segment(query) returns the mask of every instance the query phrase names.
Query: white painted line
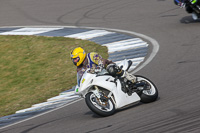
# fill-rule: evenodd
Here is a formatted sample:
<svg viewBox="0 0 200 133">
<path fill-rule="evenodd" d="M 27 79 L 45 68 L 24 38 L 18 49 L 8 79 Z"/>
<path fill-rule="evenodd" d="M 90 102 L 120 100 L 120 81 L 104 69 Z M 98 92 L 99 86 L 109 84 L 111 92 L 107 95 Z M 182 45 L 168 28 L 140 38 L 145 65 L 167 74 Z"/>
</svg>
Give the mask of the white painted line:
<svg viewBox="0 0 200 133">
<path fill-rule="evenodd" d="M 64 102 L 62 101 L 58 100 L 60 101 L 47 102 L 45 102 L 37 104 L 32 105 L 32 107 L 43 107 L 48 105 L 52 105 Z M 16 113 L 17 113 L 17 112 L 16 111 Z"/>
<path fill-rule="evenodd" d="M 131 67 L 135 67 L 140 63 L 142 62 L 135 62 L 131 65 L 130 69 Z M 117 63 L 117 65 L 118 65 L 118 64 Z"/>
<path fill-rule="evenodd" d="M 141 62 L 146 58 L 144 57 L 138 57 L 140 58 L 129 59 L 133 62 Z"/>
<path fill-rule="evenodd" d="M 134 41 L 123 43 L 116 43 L 115 45 L 111 45 L 107 44 L 109 45 L 105 45 L 103 46 L 112 47 L 117 47 L 120 46 L 118 47 L 123 46 L 127 46 L 140 44 L 144 44 L 145 43 L 146 45 L 146 42 L 145 42 L 141 40 L 136 40 L 138 41 Z"/>
<path fill-rule="evenodd" d="M 15 112 L 17 113 L 22 113 L 32 111 L 40 110 L 42 108 L 40 107 L 32 107 L 24 109 L 17 111 Z"/>
<path fill-rule="evenodd" d="M 140 46 L 145 45 L 147 44 L 147 42 L 141 41 L 139 42 L 134 42 L 123 44 L 125 43 L 120 44 L 122 43 L 118 43 L 117 45 L 107 45 L 108 48 L 113 48 L 120 47 L 125 47 L 134 46 L 138 46 L 142 45 Z M 148 46 L 149 45 L 147 45 L 147 46 Z"/>
<path fill-rule="evenodd" d="M 0 35 L 33 35 L 42 33 L 51 31 L 56 30 L 63 29 L 61 28 L 22 28 L 20 29 L 19 29 L 7 32 L 0 33 Z"/>
<path fill-rule="evenodd" d="M 144 57 L 138 57 L 140 58 L 128 59 L 126 60 L 130 60 L 134 63 L 132 64 L 136 63 L 141 62 L 144 60 Z M 117 64 L 121 63 L 121 61 L 116 61 L 118 62 L 114 62 Z"/>
<path fill-rule="evenodd" d="M 74 90 L 73 91 L 63 92 L 62 92 L 58 95 L 63 95 L 68 96 L 75 95 Z"/>
<path fill-rule="evenodd" d="M 105 30 L 90 30 L 92 31 L 82 32 L 84 33 L 79 33 L 71 35 L 65 36 L 66 37 L 74 38 L 81 39 L 90 39 L 96 37 L 103 36 L 108 34 L 112 34 L 114 32 L 109 32 Z"/>
<path fill-rule="evenodd" d="M 117 47 L 116 45 L 116 47 L 112 46 L 113 47 L 107 46 L 108 48 L 108 53 L 112 53 L 117 51 L 121 51 L 130 49 L 134 49 L 143 47 L 147 47 L 149 45 L 145 42 L 142 43 L 131 45 L 126 46 L 122 45 Z"/>
<path fill-rule="evenodd" d="M 58 104 L 65 103 L 69 100 L 72 100 L 76 98 L 79 98 L 79 96 L 74 94 L 74 91 L 70 92 L 69 92 L 64 95 L 60 95 L 55 97 L 53 97 L 47 100 L 47 102 L 45 102 L 37 104 L 32 105 L 32 107 L 24 109 L 17 111 L 15 112 L 18 113 L 19 113 L 31 111 L 38 110 L 46 106 L 50 105 L 54 105 Z"/>
<path fill-rule="evenodd" d="M 65 99 L 65 100 L 78 97 L 78 95 L 74 95 L 74 96 L 67 97 L 64 95 L 61 95 L 54 97 L 47 100 L 48 102 L 51 101 L 61 100 Z"/>
<path fill-rule="evenodd" d="M 72 100 L 76 98 L 79 98 L 79 96 L 75 96 L 77 97 L 70 97 L 67 99 L 61 99 L 49 101 L 37 104 L 32 105 L 32 107 L 40 107 L 48 105 L 52 105 L 56 104 L 65 103 L 69 100 Z"/>
<path fill-rule="evenodd" d="M 115 42 L 104 44 L 101 46 L 114 46 L 123 45 L 127 45 L 136 43 L 145 42 L 139 38 L 135 38 L 133 39 L 129 39 Z"/>
</svg>

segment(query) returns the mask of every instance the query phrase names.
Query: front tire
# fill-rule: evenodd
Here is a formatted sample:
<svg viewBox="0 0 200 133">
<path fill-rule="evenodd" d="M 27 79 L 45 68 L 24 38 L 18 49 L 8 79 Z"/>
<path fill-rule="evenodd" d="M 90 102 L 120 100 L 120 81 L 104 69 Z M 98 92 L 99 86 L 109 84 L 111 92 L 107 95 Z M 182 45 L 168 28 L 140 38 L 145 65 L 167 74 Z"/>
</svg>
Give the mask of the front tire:
<svg viewBox="0 0 200 133">
<path fill-rule="evenodd" d="M 97 97 L 96 96 L 94 93 L 91 92 L 87 94 L 85 100 L 85 101 L 87 105 L 90 109 L 91 110 L 95 113 L 99 115 L 104 117 L 112 115 L 115 113 L 115 106 L 111 98 L 107 99 L 109 100 L 105 102 L 103 102 Z"/>
<path fill-rule="evenodd" d="M 138 81 L 144 81 L 149 85 L 149 89 L 143 90 L 142 91 L 140 94 L 141 102 L 146 103 L 148 103 L 156 101 L 158 97 L 158 90 L 154 83 L 150 80 L 145 77 L 137 75 L 136 74 L 137 80 Z"/>
</svg>

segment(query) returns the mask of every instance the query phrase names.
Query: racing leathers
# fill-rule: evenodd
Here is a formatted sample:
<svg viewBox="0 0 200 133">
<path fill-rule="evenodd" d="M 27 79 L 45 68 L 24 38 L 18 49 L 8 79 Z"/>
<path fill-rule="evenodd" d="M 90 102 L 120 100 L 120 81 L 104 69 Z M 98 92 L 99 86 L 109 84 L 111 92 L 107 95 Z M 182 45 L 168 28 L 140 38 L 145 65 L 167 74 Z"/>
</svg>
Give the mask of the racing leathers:
<svg viewBox="0 0 200 133">
<path fill-rule="evenodd" d="M 99 53 L 94 52 L 90 52 L 92 53 L 87 53 L 86 57 L 81 65 L 77 67 L 77 72 L 81 71 L 85 71 L 88 67 L 89 69 L 90 67 L 91 71 L 95 69 L 99 69 L 108 67 L 106 66 L 113 63 L 112 61 L 102 58 L 103 57 L 98 54 Z M 102 68 L 99 68 L 100 67 Z"/>
<path fill-rule="evenodd" d="M 97 69 L 97 71 L 103 69 L 101 68 L 105 68 L 108 72 L 110 74 L 113 76 L 118 74 L 118 76 L 126 78 L 126 79 L 131 81 L 133 83 L 135 82 L 136 78 L 135 76 L 125 71 L 118 71 L 119 67 L 118 69 L 117 65 L 110 60 L 102 58 L 99 54 L 95 52 L 90 52 L 92 53 L 87 53 L 86 57 L 81 65 L 77 67 L 77 72 L 84 71 L 88 68 L 90 68 L 90 72 L 92 73 L 96 71 Z"/>
</svg>

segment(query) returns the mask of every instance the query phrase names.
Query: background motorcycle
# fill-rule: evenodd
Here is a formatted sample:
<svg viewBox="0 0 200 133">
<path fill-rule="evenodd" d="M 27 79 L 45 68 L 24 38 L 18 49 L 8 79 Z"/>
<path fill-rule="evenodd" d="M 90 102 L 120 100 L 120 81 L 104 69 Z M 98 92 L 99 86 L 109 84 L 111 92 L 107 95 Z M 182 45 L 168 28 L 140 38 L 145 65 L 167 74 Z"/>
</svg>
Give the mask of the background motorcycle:
<svg viewBox="0 0 200 133">
<path fill-rule="evenodd" d="M 190 0 L 186 0 L 182 3 L 183 2 L 177 2 L 180 0 L 174 0 L 174 3 L 182 8 L 185 8 L 188 13 L 192 13 L 192 16 L 193 20 L 196 20 L 200 18 L 200 1 L 197 1 L 197 0 L 193 2 Z"/>
<path fill-rule="evenodd" d="M 137 103 L 141 102 L 146 103 L 152 102 L 156 100 L 158 96 L 158 91 L 156 87 L 153 82 L 152 82 L 148 79 L 142 76 L 136 75 L 137 79 L 136 79 L 139 84 L 136 86 L 132 82 L 125 79 L 126 78 L 114 77 L 108 74 L 108 72 L 104 69 L 99 73 L 91 73 L 90 69 L 85 70 L 87 71 L 81 72 L 81 71 L 77 73 L 77 76 L 78 84 L 75 89 L 75 94 L 77 94 L 84 98 L 87 105 L 93 112 L 101 116 L 109 116 L 115 113 L 117 109 L 123 108 L 124 107 L 128 105 L 132 105 L 133 103 Z M 132 61 L 123 60 L 118 66 L 121 67 L 124 71 L 128 71 L 132 63 Z"/>
<path fill-rule="evenodd" d="M 187 0 L 186 3 L 185 7 L 187 12 L 190 13 L 192 13 L 192 17 L 194 20 L 198 20 L 196 19 L 200 18 L 200 6 L 197 4 L 193 4 L 189 1 Z"/>
</svg>

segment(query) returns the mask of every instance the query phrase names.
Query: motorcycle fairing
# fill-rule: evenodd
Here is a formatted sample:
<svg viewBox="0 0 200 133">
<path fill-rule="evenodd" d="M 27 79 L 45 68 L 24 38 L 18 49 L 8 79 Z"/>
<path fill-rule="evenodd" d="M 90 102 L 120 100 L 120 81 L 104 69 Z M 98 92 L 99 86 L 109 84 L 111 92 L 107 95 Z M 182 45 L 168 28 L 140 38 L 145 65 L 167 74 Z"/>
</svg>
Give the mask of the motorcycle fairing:
<svg viewBox="0 0 200 133">
<path fill-rule="evenodd" d="M 116 83 L 114 82 L 115 78 L 109 75 L 100 76 L 96 76 L 95 74 L 86 73 L 88 74 L 84 74 L 80 82 L 79 92 L 76 92 L 76 94 L 78 94 L 85 98 L 85 96 L 87 93 L 92 91 L 93 86 L 97 86 L 106 89 L 112 93 L 114 97 L 116 109 L 119 108 L 123 107 L 123 106 L 137 102 L 141 101 L 140 100 L 140 97 L 136 94 L 138 93 L 134 93 L 130 96 L 126 93 L 124 93 L 121 89 L 121 84 L 119 80 L 116 81 Z"/>
<path fill-rule="evenodd" d="M 116 102 L 116 108 L 120 108 L 126 106 L 126 105 L 139 102 L 141 99 L 138 95 L 137 93 L 134 93 L 130 96 L 126 93 L 123 92 L 121 88 L 121 84 L 119 80 L 117 80 L 117 87 L 116 89 L 115 87 L 116 91 L 112 91 L 113 94 Z"/>
</svg>

